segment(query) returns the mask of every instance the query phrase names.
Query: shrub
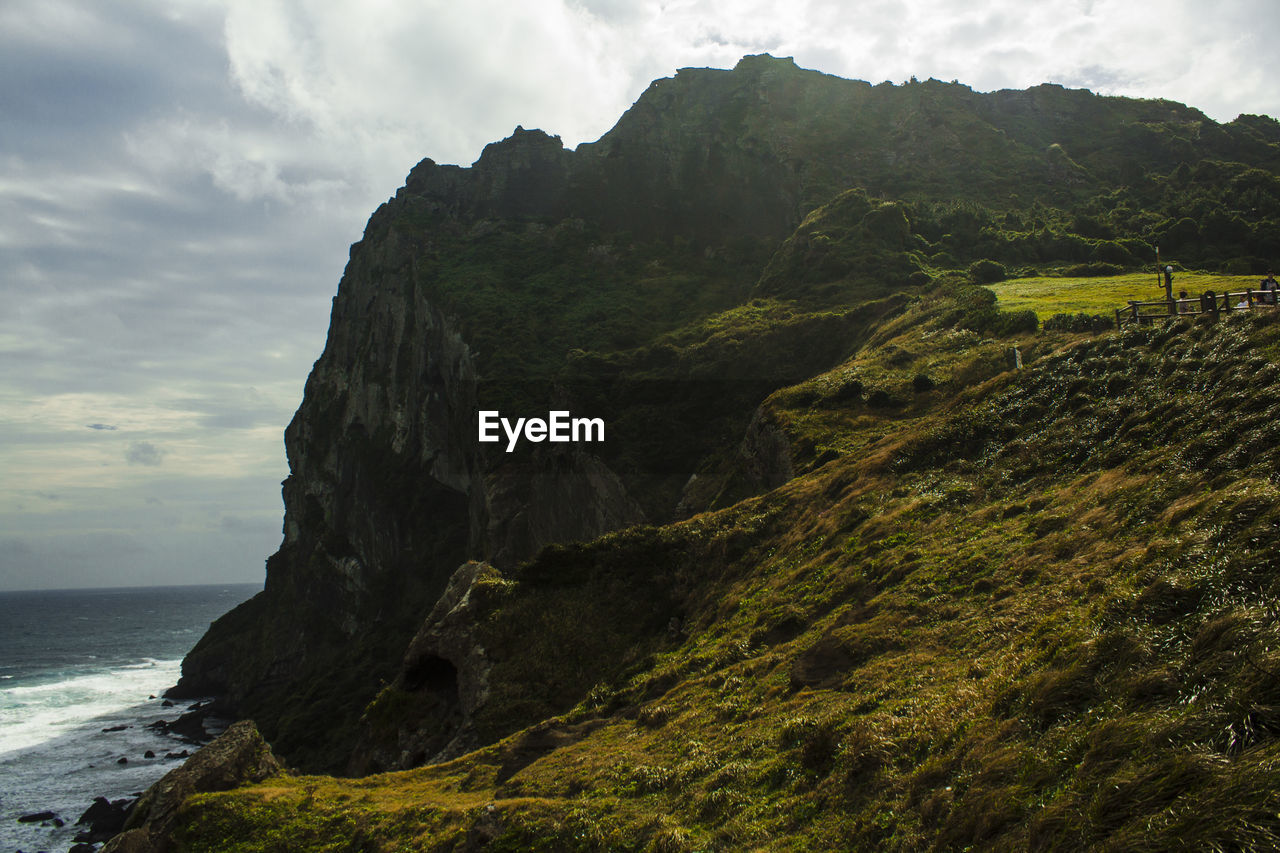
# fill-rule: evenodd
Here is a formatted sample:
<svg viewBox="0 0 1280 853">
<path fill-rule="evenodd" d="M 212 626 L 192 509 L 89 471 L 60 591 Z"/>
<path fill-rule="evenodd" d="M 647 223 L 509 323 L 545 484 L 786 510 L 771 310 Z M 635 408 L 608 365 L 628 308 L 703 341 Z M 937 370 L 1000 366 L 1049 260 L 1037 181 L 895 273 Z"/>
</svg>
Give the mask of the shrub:
<svg viewBox="0 0 1280 853">
<path fill-rule="evenodd" d="M 986 284 L 1002 281 L 1007 278 L 1007 272 L 1002 263 L 987 259 L 983 259 L 971 263 L 968 269 L 969 275 L 973 282 L 977 284 Z"/>
<path fill-rule="evenodd" d="M 903 404 L 885 389 L 874 389 L 868 395 L 867 399 L 868 405 L 874 408 L 896 408 Z"/>
<path fill-rule="evenodd" d="M 1137 260 L 1126 247 L 1114 241 L 1108 240 L 1101 240 L 1095 245 L 1093 254 L 1097 261 L 1107 264 L 1128 265 L 1134 264 Z"/>
<path fill-rule="evenodd" d="M 1033 310 L 1027 310 L 1008 312 L 1001 311 L 997 314 L 991 330 L 995 335 L 1002 337 L 1024 333 L 1035 332 L 1039 325 L 1038 318 Z"/>
<path fill-rule="evenodd" d="M 1259 258 L 1251 257 L 1239 257 L 1229 260 L 1222 269 L 1226 274 L 1235 275 L 1263 274 L 1269 271 L 1267 262 Z"/>
<path fill-rule="evenodd" d="M 1060 313 L 1045 320 L 1043 328 L 1047 331 L 1063 331 L 1077 333 L 1097 333 L 1111 329 L 1114 324 L 1112 320 L 1106 316 L 1094 314 L 1092 315 L 1081 312 L 1076 314 Z"/>
<path fill-rule="evenodd" d="M 1066 277 L 1095 277 L 1120 275 L 1124 272 L 1123 268 L 1115 264 L 1102 262 L 1093 262 L 1070 266 L 1063 271 Z"/>
<path fill-rule="evenodd" d="M 1036 331 L 1038 327 L 1038 319 L 1034 311 L 1029 309 L 1020 311 L 1008 312 L 1000 311 L 992 306 L 967 313 L 957 325 L 961 328 L 980 334 L 988 334 L 997 337 L 1003 337 Z"/>
</svg>

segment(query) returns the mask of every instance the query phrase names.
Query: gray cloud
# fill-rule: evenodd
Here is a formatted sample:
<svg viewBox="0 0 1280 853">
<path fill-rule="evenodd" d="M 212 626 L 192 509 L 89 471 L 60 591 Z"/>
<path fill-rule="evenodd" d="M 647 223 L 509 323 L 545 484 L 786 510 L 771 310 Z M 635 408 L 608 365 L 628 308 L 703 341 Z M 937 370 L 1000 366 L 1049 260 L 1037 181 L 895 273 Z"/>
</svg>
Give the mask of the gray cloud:
<svg viewBox="0 0 1280 853">
<path fill-rule="evenodd" d="M 680 0 L 538 0 L 530 3 L 384 4 L 375 17 L 357 0 L 305 4 L 291 0 L 60 0 L 12 0 L 0 5 L 0 221 L 0 385 L 0 470 L 25 472 L 0 479 L 0 543 L 23 542 L 26 552 L 0 544 L 0 587 L 260 578 L 262 558 L 278 544 L 283 431 L 324 341 L 331 301 L 351 244 L 370 214 L 421 157 L 466 164 L 518 124 L 560 134 L 571 147 L 602 135 L 653 79 L 689 66 L 731 67 L 742 54 L 768 50 L 822 71 L 874 81 L 934 77 L 984 88 L 1020 87 L 1049 80 L 1116 93 L 1188 101 L 1221 121 L 1241 112 L 1280 113 L 1280 95 L 1262 61 L 1280 29 L 1280 6 L 1265 0 L 1159 0 L 1138 7 L 1126 0 L 868 0 L 855 11 L 839 0 Z M 99 568 L 89 548 L 61 548 L 75 532 L 108 529 L 146 549 Z M 61 497 L 55 504 L 30 500 L 36 490 Z"/>
<path fill-rule="evenodd" d="M 25 539 L 15 537 L 0 538 L 0 554 L 7 556 L 23 556 L 30 555 L 33 551 L 32 547 Z"/>
<path fill-rule="evenodd" d="M 150 442 L 139 441 L 130 443 L 125 452 L 125 458 L 130 465 L 160 466 L 165 452 Z"/>
<path fill-rule="evenodd" d="M 237 515 L 221 515 L 217 520 L 216 525 L 217 529 L 227 534 L 241 537 L 246 536 L 260 538 L 276 538 L 280 537 L 281 523 L 279 517 L 245 517 Z"/>
</svg>

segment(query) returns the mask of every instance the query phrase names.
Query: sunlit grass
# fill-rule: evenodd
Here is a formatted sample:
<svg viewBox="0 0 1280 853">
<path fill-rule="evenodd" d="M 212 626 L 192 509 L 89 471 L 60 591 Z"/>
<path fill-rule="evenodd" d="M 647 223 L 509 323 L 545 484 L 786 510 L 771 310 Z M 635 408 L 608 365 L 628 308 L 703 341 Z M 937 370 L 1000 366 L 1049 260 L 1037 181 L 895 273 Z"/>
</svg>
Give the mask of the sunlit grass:
<svg viewBox="0 0 1280 853">
<path fill-rule="evenodd" d="M 1041 321 L 1060 313 L 1074 314 L 1081 313 L 1110 316 L 1129 301 L 1155 301 L 1165 298 L 1163 280 L 1152 272 L 1110 277 L 1072 278 L 1042 277 L 1014 279 L 987 286 L 997 294 L 1001 309 L 1011 311 L 1033 309 Z M 1216 293 L 1257 288 L 1261 277 L 1253 275 L 1235 276 L 1199 273 L 1176 273 L 1173 282 L 1174 295 L 1183 290 L 1194 297 L 1210 289 Z"/>
<path fill-rule="evenodd" d="M 1274 483 L 1280 402 L 1274 394 L 1280 318 L 1268 313 L 1078 337 L 1068 348 L 1043 333 L 1019 338 L 1026 366 L 1012 371 L 1003 351 L 1012 343 L 932 324 L 945 307 L 924 300 L 840 368 L 772 396 L 766 406 L 791 436 L 798 476 L 773 491 L 674 524 L 617 531 L 591 543 L 551 548 L 506 575 L 494 570 L 478 638 L 491 658 L 487 746 L 444 764 L 365 778 L 281 777 L 239 791 L 202 795 L 185 806 L 178 840 L 193 852 L 256 853 L 286 849 L 400 851 L 825 850 L 1278 849 L 1280 776 L 1274 564 L 1280 490 Z M 1239 287 L 1238 278 L 1202 277 L 1200 287 Z M 823 443 L 834 452 L 800 470 Z"/>
</svg>

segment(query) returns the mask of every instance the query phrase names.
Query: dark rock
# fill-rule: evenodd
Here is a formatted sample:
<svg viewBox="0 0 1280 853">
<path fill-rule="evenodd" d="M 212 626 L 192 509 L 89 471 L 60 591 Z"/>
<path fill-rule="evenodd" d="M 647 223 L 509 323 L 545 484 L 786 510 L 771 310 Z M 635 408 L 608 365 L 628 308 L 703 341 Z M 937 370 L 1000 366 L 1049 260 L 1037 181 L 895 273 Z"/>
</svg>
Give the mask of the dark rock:
<svg viewBox="0 0 1280 853">
<path fill-rule="evenodd" d="M 744 463 L 745 470 L 750 478 L 767 489 L 774 489 L 791 480 L 795 475 L 791 443 L 784 429 L 764 407 L 759 407 L 755 412 L 743 438 L 738 452 Z M 693 510 L 699 507 L 688 507 Z"/>
<path fill-rule="evenodd" d="M 77 843 L 72 846 L 67 853 L 96 853 L 97 849 L 95 845 L 87 843 Z"/>
<path fill-rule="evenodd" d="M 205 714 L 203 710 L 194 710 L 180 716 L 169 728 L 169 732 L 200 743 L 208 741 L 210 737 L 204 726 Z"/>
<path fill-rule="evenodd" d="M 60 828 L 65 826 L 65 821 L 60 818 L 54 817 L 51 822 L 54 827 Z"/>
<path fill-rule="evenodd" d="M 188 750 L 183 750 L 180 752 L 173 752 L 167 753 L 165 757 L 168 759 L 186 758 L 189 754 Z"/>
<path fill-rule="evenodd" d="M 104 797 L 97 797 L 76 822 L 76 826 L 89 826 L 87 831 L 77 834 L 73 840 L 77 842 L 97 843 L 107 841 L 122 831 L 129 815 L 138 800 L 125 798 L 109 801 Z"/>
<path fill-rule="evenodd" d="M 151 759 L 156 757 L 155 752 L 151 750 L 147 750 L 144 754 L 144 758 Z"/>
<path fill-rule="evenodd" d="M 122 757 L 117 760 L 117 764 L 123 765 L 128 763 L 128 761 L 127 757 Z"/>
<path fill-rule="evenodd" d="M 161 703 L 162 707 L 174 707 L 174 703 L 170 700 L 166 699 Z"/>
<path fill-rule="evenodd" d="M 103 733 L 110 733 L 122 731 L 131 727 L 127 725 L 118 725 L 101 729 Z"/>
<path fill-rule="evenodd" d="M 246 783 L 259 781 L 284 770 L 251 721 L 242 721 L 234 724 L 212 742 L 198 751 L 180 767 L 171 771 L 149 788 L 135 805 L 125 825 L 125 831 L 110 840 L 100 853 L 157 853 L 168 848 L 169 835 L 181 804 L 193 794 L 227 790 Z"/>
<path fill-rule="evenodd" d="M 18 818 L 18 822 L 23 823 L 38 823 L 47 821 L 56 817 L 56 813 L 49 811 L 42 811 L 25 815 Z"/>
<path fill-rule="evenodd" d="M 386 768 L 403 769 L 465 752 L 471 747 L 469 717 L 486 700 L 489 665 L 474 636 L 479 621 L 476 617 L 476 597 L 471 594 L 479 578 L 489 567 L 488 563 L 471 561 L 458 568 L 406 653 L 402 673 L 397 683 L 425 710 L 423 724 L 398 732 L 395 750 L 378 749 L 372 742 L 361 742 L 354 751 L 348 771 L 358 776 Z"/>
<path fill-rule="evenodd" d="M 170 722 L 162 720 L 151 723 L 148 727 L 158 731 L 176 736 L 197 744 L 202 744 L 210 741 L 210 736 L 203 724 L 207 715 L 207 710 L 199 709 L 183 714 L 177 720 Z"/>
</svg>

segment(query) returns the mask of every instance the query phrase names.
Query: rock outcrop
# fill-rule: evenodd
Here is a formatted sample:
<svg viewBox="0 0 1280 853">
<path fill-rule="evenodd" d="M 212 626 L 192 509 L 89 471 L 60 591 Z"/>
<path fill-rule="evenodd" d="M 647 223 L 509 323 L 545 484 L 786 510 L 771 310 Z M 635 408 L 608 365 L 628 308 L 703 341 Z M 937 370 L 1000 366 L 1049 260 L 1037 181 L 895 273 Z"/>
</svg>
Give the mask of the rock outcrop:
<svg viewBox="0 0 1280 853">
<path fill-rule="evenodd" d="M 473 713 L 487 699 L 489 667 L 486 651 L 479 636 L 472 592 L 490 564 L 473 560 L 459 567 L 407 650 L 399 677 L 391 687 L 403 702 L 413 703 L 417 712 L 387 719 L 382 725 L 389 730 L 378 731 L 379 726 L 367 718 L 364 722 L 362 742 L 356 746 L 349 769 L 355 776 L 388 769 L 413 766 L 458 755 L 475 745 L 471 724 Z"/>
<path fill-rule="evenodd" d="M 198 751 L 180 767 L 168 773 L 148 789 L 134 806 L 122 833 L 107 843 L 101 853 L 163 853 L 171 849 L 171 831 L 182 803 L 194 794 L 229 790 L 244 784 L 260 781 L 282 771 L 283 767 L 259 733 L 253 721 L 241 721 L 234 724 L 212 742 Z"/>
<path fill-rule="evenodd" d="M 505 570 L 550 544 L 589 539 L 641 520 L 661 522 L 710 507 L 724 490 L 716 476 L 765 395 L 847 358 L 869 323 L 850 312 L 793 316 L 776 301 L 855 304 L 875 297 L 897 312 L 886 295 L 925 275 L 910 252 L 928 244 L 900 207 L 878 198 L 1012 199 L 1007 175 L 1017 174 L 1020 203 L 1049 202 L 1199 149 L 1177 132 L 1151 137 L 1151 144 L 1094 156 L 1096 126 L 1140 136 L 1150 123 L 1191 127 L 1204 116 L 1163 101 L 1125 107 L 1132 119 L 1112 119 L 1112 100 L 1055 88 L 986 95 L 940 81 L 876 86 L 799 69 L 791 59 L 745 57 L 734 70 L 688 69 L 653 84 L 605 137 L 569 152 L 557 137 L 524 128 L 487 147 L 470 169 L 421 160 L 395 196 L 375 212 L 351 255 L 333 304 L 328 340 L 285 438 L 288 460 L 283 543 L 267 563 L 265 591 L 216 622 L 185 661 L 177 696 L 218 695 L 222 712 L 255 719 L 279 753 L 307 769 L 340 769 L 362 763 L 353 746 L 368 739 L 359 720 L 384 684 L 459 684 L 469 677 L 464 598 L 445 607 L 478 560 Z M 476 412 L 481 406 L 537 414 L 562 400 L 607 399 L 618 419 L 602 449 L 505 451 L 476 441 Z M 802 227 L 780 258 L 806 261 L 806 274 L 760 278 L 768 260 L 809 211 L 854 185 L 867 191 L 844 202 L 867 207 L 855 228 Z M 743 447 L 758 484 L 777 486 L 796 468 L 782 435 L 759 422 Z M 760 326 L 749 334 L 710 322 L 685 336 L 666 337 L 693 321 L 741 307 L 752 296 L 762 297 Z M 638 377 L 659 383 L 658 399 L 636 404 L 623 390 Z M 391 763 L 429 758 L 447 743 L 406 743 Z M 1052 144 L 1071 154 L 1072 182 L 1045 152 Z M 450 719 L 449 691 L 406 691 L 434 703 Z M 462 694 L 449 740 L 465 731 Z M 1234 152 L 1248 141 L 1242 128 L 1221 149 Z M 667 418 L 673 399 L 690 419 Z M 581 387 L 588 380 L 604 390 L 596 399 Z"/>
</svg>

